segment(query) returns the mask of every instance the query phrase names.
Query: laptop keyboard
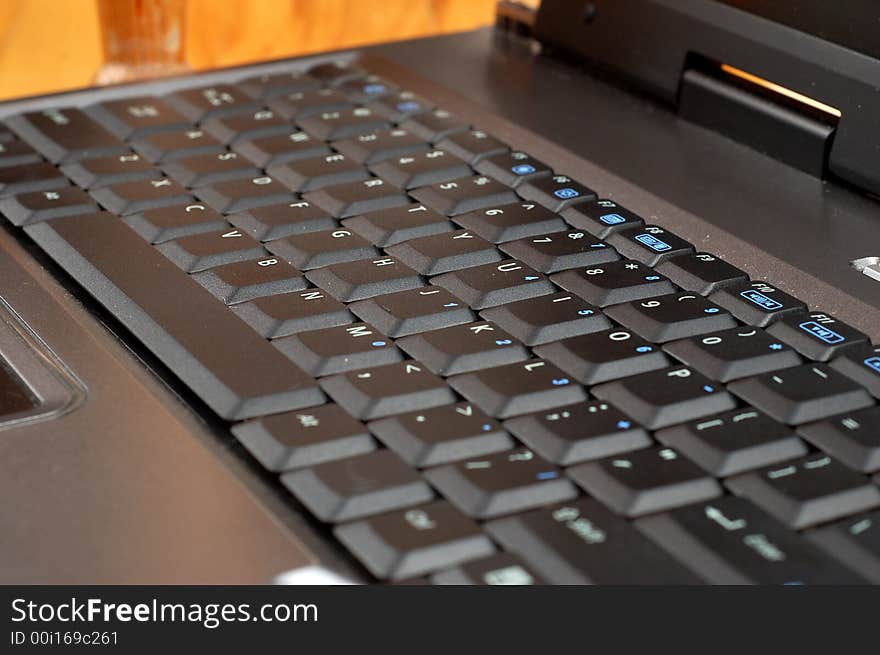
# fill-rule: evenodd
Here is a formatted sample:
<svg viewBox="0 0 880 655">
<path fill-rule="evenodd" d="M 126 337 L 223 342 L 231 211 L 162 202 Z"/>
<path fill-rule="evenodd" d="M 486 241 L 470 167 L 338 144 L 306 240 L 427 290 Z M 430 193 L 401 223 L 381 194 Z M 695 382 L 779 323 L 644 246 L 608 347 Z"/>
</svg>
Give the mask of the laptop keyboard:
<svg viewBox="0 0 880 655">
<path fill-rule="evenodd" d="M 541 161 L 542 152 L 521 152 L 429 100 L 356 66 L 330 63 L 306 71 L 245 78 L 181 91 L 15 115 L 0 126 L 0 211 L 95 298 L 217 416 L 229 422 L 232 434 L 376 580 L 445 584 L 690 583 L 880 583 L 880 351 L 863 333 L 761 280 L 762 271 L 745 272 L 642 217 Z"/>
</svg>

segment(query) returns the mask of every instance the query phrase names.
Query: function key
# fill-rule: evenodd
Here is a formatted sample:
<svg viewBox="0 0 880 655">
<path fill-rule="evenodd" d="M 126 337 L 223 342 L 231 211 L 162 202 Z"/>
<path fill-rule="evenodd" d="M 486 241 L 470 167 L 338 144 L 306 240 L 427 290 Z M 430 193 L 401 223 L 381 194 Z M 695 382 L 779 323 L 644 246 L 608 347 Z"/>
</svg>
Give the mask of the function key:
<svg viewBox="0 0 880 655">
<path fill-rule="evenodd" d="M 534 178 L 551 175 L 552 171 L 547 165 L 521 151 L 514 151 L 500 153 L 483 157 L 473 166 L 477 172 L 491 177 L 509 186 L 516 187 L 525 182 Z"/>
<path fill-rule="evenodd" d="M 297 123 L 302 129 L 318 138 L 328 141 L 348 138 L 354 136 L 379 130 L 387 129 L 391 126 L 385 119 L 366 107 L 353 107 L 355 108 L 332 111 L 327 111 L 297 118 Z"/>
<path fill-rule="evenodd" d="M 352 108 L 354 106 L 347 96 L 336 90 L 330 89 L 320 89 L 312 91 L 295 92 L 271 99 L 268 103 L 269 107 L 279 115 L 288 120 L 296 119 L 318 113 L 339 111 Z"/>
<path fill-rule="evenodd" d="M 190 128 L 152 134 L 132 140 L 132 147 L 150 161 L 159 163 L 192 156 L 221 153 L 227 149 L 220 141 L 200 129 Z"/>
<path fill-rule="evenodd" d="M 682 254 L 665 259 L 657 266 L 657 270 L 668 277 L 676 284 L 686 290 L 698 293 L 706 296 L 722 287 L 748 280 L 748 274 L 715 256 L 704 252 Z"/>
<path fill-rule="evenodd" d="M 749 282 L 743 281 L 720 289 L 710 295 L 710 300 L 730 311 L 733 315 L 746 323 L 760 327 L 765 327 L 785 315 L 794 313 L 803 312 L 807 309 L 804 303 L 788 294 L 762 281 Z"/>
<path fill-rule="evenodd" d="M 128 152 L 128 148 L 124 142 L 81 110 L 70 108 L 32 112 L 15 116 L 6 119 L 7 124 L 21 137 L 53 163 L 62 163 L 92 157 L 115 155 Z"/>
<path fill-rule="evenodd" d="M 865 334 L 827 314 L 819 312 L 811 312 L 807 314 L 793 314 L 785 316 L 768 328 L 767 332 L 793 347 L 805 357 L 819 361 L 828 361 L 846 351 L 853 350 L 861 350 L 869 344 L 868 338 Z"/>
<path fill-rule="evenodd" d="M 387 80 L 376 75 L 370 75 L 356 80 L 350 80 L 339 85 L 340 90 L 353 99 L 356 103 L 367 103 L 379 98 L 383 98 L 399 91 L 398 87 Z"/>
<path fill-rule="evenodd" d="M 859 351 L 848 351 L 832 361 L 831 366 L 836 370 L 865 387 L 874 397 L 880 399 L 880 345 L 873 348 L 867 346 Z"/>
<path fill-rule="evenodd" d="M 309 76 L 318 80 L 322 83 L 332 86 L 337 86 L 346 82 L 366 76 L 366 71 L 354 64 L 340 61 L 323 63 L 313 66 L 306 71 Z"/>
<path fill-rule="evenodd" d="M 182 90 L 164 97 L 168 103 L 192 122 L 199 122 L 203 120 L 245 111 L 256 111 L 259 107 L 252 97 L 235 86 L 223 84 L 199 88 Z"/>
<path fill-rule="evenodd" d="M 471 164 L 475 163 L 486 157 L 506 152 L 510 149 L 506 144 L 479 129 L 452 134 L 437 142 L 435 147 L 445 150 Z"/>
<path fill-rule="evenodd" d="M 436 109 L 411 117 L 402 123 L 401 127 L 430 142 L 436 142 L 449 135 L 469 129 L 469 125 L 459 117 L 444 109 Z"/>
<path fill-rule="evenodd" d="M 610 200 L 602 199 L 595 202 L 577 204 L 563 210 L 562 215 L 572 226 L 586 231 L 600 238 L 604 238 L 614 232 L 644 225 L 644 220 L 639 216 Z"/>
<path fill-rule="evenodd" d="M 299 72 L 288 72 L 284 73 L 265 74 L 247 78 L 238 82 L 237 85 L 252 97 L 269 98 L 280 95 L 319 89 L 322 84 L 316 78 Z"/>
<path fill-rule="evenodd" d="M 433 108 L 433 104 L 426 99 L 410 91 L 401 91 L 381 98 L 372 103 L 370 107 L 374 109 L 379 113 L 386 116 L 395 122 L 399 123 L 411 117 L 428 111 Z"/>
<path fill-rule="evenodd" d="M 188 128 L 190 121 L 161 99 L 149 95 L 104 102 L 91 106 L 85 110 L 120 138 L 126 139 L 142 137 L 151 133 Z"/>
<path fill-rule="evenodd" d="M 570 206 L 597 199 L 596 193 L 591 189 L 573 180 L 567 176 L 558 174 L 547 177 L 539 177 L 519 186 L 517 190 L 520 196 L 527 200 L 533 200 L 555 212 L 559 212 Z"/>
<path fill-rule="evenodd" d="M 625 257 L 639 261 L 650 266 L 655 266 L 661 261 L 677 255 L 693 252 L 693 245 L 669 231 L 654 225 L 650 225 L 633 229 L 622 230 L 615 232 L 608 237 L 608 242 L 612 245 Z"/>
</svg>

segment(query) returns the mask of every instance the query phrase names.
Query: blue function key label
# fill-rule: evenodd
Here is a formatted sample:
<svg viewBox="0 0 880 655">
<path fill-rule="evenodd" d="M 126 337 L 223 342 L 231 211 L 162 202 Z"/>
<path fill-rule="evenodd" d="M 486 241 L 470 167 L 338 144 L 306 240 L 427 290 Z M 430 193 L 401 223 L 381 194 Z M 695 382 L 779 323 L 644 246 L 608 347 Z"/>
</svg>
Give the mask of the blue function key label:
<svg viewBox="0 0 880 655">
<path fill-rule="evenodd" d="M 536 172 L 536 168 L 529 164 L 519 164 L 512 167 L 511 170 L 514 174 L 519 175 L 527 175 Z"/>
<path fill-rule="evenodd" d="M 766 311 L 772 311 L 780 309 L 784 306 L 781 303 L 756 290 L 751 289 L 740 292 L 740 296 Z"/>
<path fill-rule="evenodd" d="M 363 86 L 363 92 L 368 95 L 378 95 L 387 92 L 387 85 L 380 83 L 370 83 Z"/>
<path fill-rule="evenodd" d="M 799 328 L 814 337 L 828 344 L 833 345 L 845 341 L 845 337 L 837 332 L 826 327 L 815 321 L 806 321 L 798 325 Z"/>
<path fill-rule="evenodd" d="M 609 213 L 611 214 L 606 214 L 599 217 L 600 221 L 608 225 L 614 225 L 626 222 L 625 218 L 619 214 L 615 213 Z"/>
<path fill-rule="evenodd" d="M 407 100 L 397 104 L 398 111 L 406 113 L 418 111 L 421 107 L 421 104 L 419 102 L 412 100 Z"/>
<path fill-rule="evenodd" d="M 875 371 L 880 375 L 880 356 L 873 356 L 864 360 L 864 364 Z"/>
<path fill-rule="evenodd" d="M 581 194 L 578 191 L 570 187 L 564 187 L 554 191 L 555 196 L 561 199 L 568 199 L 577 197 Z"/>
<path fill-rule="evenodd" d="M 634 240 L 638 241 L 656 252 L 664 252 L 672 249 L 669 244 L 648 233 L 643 233 L 636 236 Z"/>
</svg>

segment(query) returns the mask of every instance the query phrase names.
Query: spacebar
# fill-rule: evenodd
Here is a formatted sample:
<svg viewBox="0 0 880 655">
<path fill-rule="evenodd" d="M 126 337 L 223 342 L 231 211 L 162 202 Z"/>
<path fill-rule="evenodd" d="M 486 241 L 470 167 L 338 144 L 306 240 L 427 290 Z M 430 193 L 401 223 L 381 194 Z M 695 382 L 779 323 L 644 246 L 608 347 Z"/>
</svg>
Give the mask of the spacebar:
<svg viewBox="0 0 880 655">
<path fill-rule="evenodd" d="M 321 404 L 326 399 L 315 381 L 186 274 L 112 214 L 100 213 L 61 218 L 27 227 L 26 231 L 40 247 L 133 333 L 140 341 L 217 414 L 224 418 L 234 420 Z"/>
</svg>

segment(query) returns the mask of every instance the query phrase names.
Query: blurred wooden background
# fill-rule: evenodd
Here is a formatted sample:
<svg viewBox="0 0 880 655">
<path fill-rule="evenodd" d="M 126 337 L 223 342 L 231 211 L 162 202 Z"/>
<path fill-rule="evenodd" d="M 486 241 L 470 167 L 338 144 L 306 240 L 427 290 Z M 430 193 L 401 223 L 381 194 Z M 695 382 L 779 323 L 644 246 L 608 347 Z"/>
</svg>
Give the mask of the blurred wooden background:
<svg viewBox="0 0 880 655">
<path fill-rule="evenodd" d="M 495 0 L 188 0 L 185 45 L 189 65 L 196 70 L 373 43 L 476 28 L 493 22 Z M 0 98 L 10 98 L 89 85 L 102 62 L 98 17 L 94 0 L 0 0 Z"/>
</svg>

